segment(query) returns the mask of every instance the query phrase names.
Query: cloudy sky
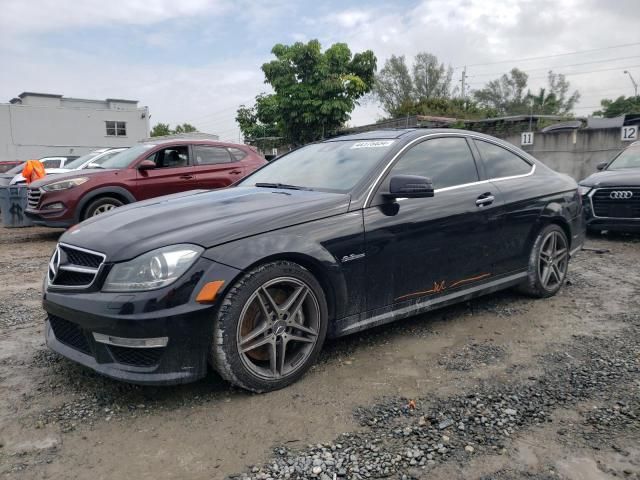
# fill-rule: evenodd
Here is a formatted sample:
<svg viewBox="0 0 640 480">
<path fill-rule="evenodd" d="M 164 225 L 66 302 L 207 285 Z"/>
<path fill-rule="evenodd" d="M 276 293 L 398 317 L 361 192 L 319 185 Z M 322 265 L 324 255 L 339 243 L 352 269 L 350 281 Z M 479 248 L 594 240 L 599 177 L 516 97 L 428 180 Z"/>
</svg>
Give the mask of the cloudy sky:
<svg viewBox="0 0 640 480">
<path fill-rule="evenodd" d="M 275 43 L 290 43 L 318 38 L 324 46 L 345 41 L 353 51 L 372 49 L 378 58 L 379 69 L 391 54 L 411 56 L 427 50 L 455 68 L 454 77 L 459 80 L 462 66 L 467 65 L 468 82 L 472 90 L 516 66 L 530 73 L 530 87 L 543 86 L 548 69 L 564 74 L 583 95 L 575 114 L 584 115 L 598 108 L 600 98 L 634 94 L 631 82 L 623 72 L 627 68 L 640 82 L 640 2 L 634 0 L 424 0 L 368 1 L 252 0 L 0 0 L 0 102 L 5 102 L 25 90 L 92 98 L 130 98 L 150 107 L 152 124 L 190 122 L 203 131 L 219 134 L 222 139 L 239 139 L 234 117 L 237 105 L 251 103 L 256 94 L 268 90 L 259 66 L 271 58 L 270 49 Z M 370 100 L 353 112 L 351 125 L 373 122 L 384 113 Z"/>
</svg>

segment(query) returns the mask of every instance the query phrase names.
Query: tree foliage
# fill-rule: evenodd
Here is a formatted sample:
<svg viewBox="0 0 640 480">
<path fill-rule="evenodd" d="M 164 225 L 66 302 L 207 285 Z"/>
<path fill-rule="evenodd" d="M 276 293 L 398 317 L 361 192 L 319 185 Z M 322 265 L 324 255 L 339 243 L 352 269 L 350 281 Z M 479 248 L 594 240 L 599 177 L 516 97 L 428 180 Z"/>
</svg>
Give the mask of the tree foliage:
<svg viewBox="0 0 640 480">
<path fill-rule="evenodd" d="M 473 92 L 473 97 L 480 107 L 493 110 L 498 115 L 510 115 L 528 113 L 527 96 L 525 92 L 528 80 L 528 75 L 515 67 L 507 74 L 502 75 L 500 78 L 488 82 L 484 88 Z"/>
<path fill-rule="evenodd" d="M 453 70 L 438 61 L 437 57 L 429 53 L 423 52 L 415 56 L 411 73 L 404 56 L 397 56 L 393 55 L 386 61 L 384 66 L 376 77 L 373 93 L 381 103 L 385 111 L 393 117 L 410 114 L 418 109 L 418 105 L 429 99 L 449 99 L 452 94 L 451 83 Z"/>
<path fill-rule="evenodd" d="M 359 99 L 372 89 L 376 67 L 376 58 L 372 51 L 353 54 L 345 43 L 335 43 L 323 53 L 318 39 L 306 43 L 298 42 L 292 45 L 276 44 L 272 50 L 275 59 L 261 66 L 266 80 L 275 93 L 258 95 L 254 107 L 241 106 L 237 112 L 236 119 L 245 137 L 254 138 L 277 135 L 294 144 L 302 144 L 316 140 L 337 131 L 349 118 Z"/>
<path fill-rule="evenodd" d="M 624 114 L 635 113 L 640 113 L 640 96 L 628 96 L 630 97 L 621 96 L 614 100 L 608 99 L 601 100 L 602 110 L 594 111 L 594 116 L 600 116 L 608 118 L 616 117 Z"/>
<path fill-rule="evenodd" d="M 177 125 L 175 129 L 171 129 L 169 124 L 161 123 L 157 123 L 152 129 L 150 133 L 150 137 L 165 136 L 175 134 L 197 132 L 197 128 L 192 125 L 188 123 L 184 123 L 180 125 Z"/>
<path fill-rule="evenodd" d="M 508 74 L 504 74 L 499 78 L 489 82 L 484 88 L 473 92 L 473 96 L 481 108 L 489 109 L 500 115 L 536 114 L 555 115 L 569 115 L 581 96 L 578 91 L 570 93 L 570 84 L 563 75 L 548 71 L 547 88 L 540 88 L 536 94 L 527 89 L 528 75 L 515 67 Z"/>
<path fill-rule="evenodd" d="M 151 138 L 152 137 L 171 135 L 171 130 L 169 124 L 161 123 L 157 123 L 152 129 L 150 133 Z"/>
</svg>

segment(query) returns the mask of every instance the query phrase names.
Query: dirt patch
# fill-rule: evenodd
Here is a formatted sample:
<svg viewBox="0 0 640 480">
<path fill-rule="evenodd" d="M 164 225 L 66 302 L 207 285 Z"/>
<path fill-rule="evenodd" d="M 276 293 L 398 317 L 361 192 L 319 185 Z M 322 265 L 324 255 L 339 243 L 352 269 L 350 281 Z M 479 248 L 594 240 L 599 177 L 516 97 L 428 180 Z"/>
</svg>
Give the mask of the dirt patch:
<svg viewBox="0 0 640 480">
<path fill-rule="evenodd" d="M 59 232 L 42 229 L 0 230 L 0 474 L 7 478 L 226 478 L 367 478 L 470 478 L 475 479 L 640 478 L 639 350 L 640 270 L 632 267 L 640 262 L 640 237 L 620 236 L 589 238 L 588 246 L 608 253 L 583 252 L 573 260 L 566 287 L 554 298 L 536 301 L 512 292 L 504 292 L 352 336 L 328 342 L 317 366 L 301 381 L 285 390 L 257 396 L 233 389 L 213 373 L 197 384 L 165 388 L 137 387 L 106 379 L 45 349 L 38 289 Z"/>
</svg>

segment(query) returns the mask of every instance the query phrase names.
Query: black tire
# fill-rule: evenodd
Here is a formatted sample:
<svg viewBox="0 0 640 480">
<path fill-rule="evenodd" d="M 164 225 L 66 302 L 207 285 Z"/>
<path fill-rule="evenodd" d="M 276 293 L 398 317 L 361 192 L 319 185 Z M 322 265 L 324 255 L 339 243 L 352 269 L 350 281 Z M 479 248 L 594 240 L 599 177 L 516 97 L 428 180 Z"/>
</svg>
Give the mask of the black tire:
<svg viewBox="0 0 640 480">
<path fill-rule="evenodd" d="M 325 340 L 328 321 L 328 313 L 325 295 L 318 281 L 308 270 L 291 261 L 276 261 L 261 265 L 248 272 L 232 286 L 223 299 L 214 319 L 213 338 L 210 356 L 211 365 L 225 380 L 247 390 L 260 393 L 280 389 L 298 381 L 316 361 Z M 298 288 L 305 295 L 299 294 L 301 305 L 288 314 L 281 314 L 269 305 L 275 304 L 279 309 L 292 299 Z M 285 365 L 287 347 L 294 363 Z M 309 334 L 297 328 L 306 329 Z M 252 346 L 262 344 L 257 348 Z"/>
<path fill-rule="evenodd" d="M 528 273 L 527 280 L 517 287 L 518 291 L 537 298 L 547 298 L 556 294 L 565 282 L 570 257 L 569 252 L 570 244 L 564 231 L 559 225 L 551 224 L 542 229 L 534 241 L 529 258 Z M 564 253 L 562 257 L 559 250 L 553 252 L 553 261 L 549 264 L 548 255 L 550 242 L 553 237 L 558 243 L 563 242 Z M 547 268 L 551 270 L 547 275 Z"/>
<path fill-rule="evenodd" d="M 119 199 L 112 197 L 101 197 L 97 199 L 92 201 L 85 209 L 83 215 L 82 220 L 104 213 L 109 210 L 115 208 L 119 207 L 125 204 Z"/>
</svg>

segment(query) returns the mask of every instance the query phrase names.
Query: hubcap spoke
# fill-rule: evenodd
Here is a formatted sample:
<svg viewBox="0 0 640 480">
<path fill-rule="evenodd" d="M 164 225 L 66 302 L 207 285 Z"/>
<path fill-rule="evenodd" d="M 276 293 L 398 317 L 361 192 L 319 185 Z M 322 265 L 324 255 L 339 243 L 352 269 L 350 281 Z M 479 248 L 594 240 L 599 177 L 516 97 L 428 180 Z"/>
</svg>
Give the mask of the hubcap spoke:
<svg viewBox="0 0 640 480">
<path fill-rule="evenodd" d="M 277 362 L 277 348 L 276 341 L 272 340 L 270 343 L 269 354 L 269 363 L 271 372 L 274 377 L 278 377 Z"/>
<path fill-rule="evenodd" d="M 242 338 L 240 343 L 240 347 L 243 348 L 252 342 L 253 340 L 267 332 L 270 327 L 270 323 L 266 320 L 246 336 Z M 257 347 L 252 347 L 255 348 Z"/>
<path fill-rule="evenodd" d="M 542 272 L 541 281 L 542 285 L 546 287 L 548 284 L 550 278 L 550 274 L 552 269 L 548 266 L 547 266 L 545 267 L 544 267 Z"/>
<path fill-rule="evenodd" d="M 281 314 L 287 314 L 289 318 L 293 318 L 297 314 L 306 298 L 308 292 L 308 288 L 303 285 L 296 289 L 286 301 L 281 308 Z"/>
<path fill-rule="evenodd" d="M 297 335 L 292 334 L 288 334 L 286 338 L 290 341 L 296 341 L 306 343 L 313 343 L 315 340 L 315 338 L 310 338 L 304 337 Z"/>
<path fill-rule="evenodd" d="M 269 337 L 263 337 L 265 338 L 260 339 L 255 342 L 250 344 L 243 347 L 241 347 L 241 353 L 245 353 L 251 351 L 268 344 L 272 343 L 273 339 Z"/>
<path fill-rule="evenodd" d="M 286 357 L 287 339 L 283 337 L 280 342 L 276 344 L 279 351 L 277 356 L 278 360 L 278 369 L 275 373 L 280 376 L 284 375 L 285 363 Z"/>
<path fill-rule="evenodd" d="M 309 335 L 316 336 L 317 336 L 317 331 L 313 329 L 299 323 L 293 322 L 291 322 L 290 327 L 291 325 L 292 329 L 300 331 Z"/>
<path fill-rule="evenodd" d="M 262 287 L 258 293 L 258 297 L 262 301 L 259 303 L 266 302 L 264 306 L 265 308 L 267 304 L 273 311 L 276 315 L 279 311 L 279 307 L 271 295 L 266 288 Z"/>
</svg>

